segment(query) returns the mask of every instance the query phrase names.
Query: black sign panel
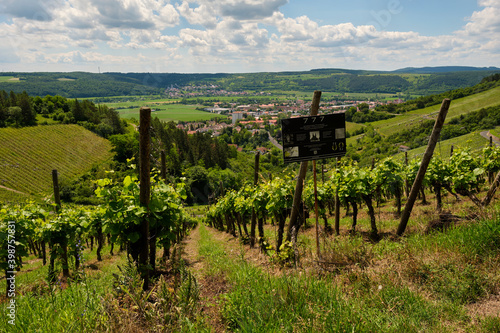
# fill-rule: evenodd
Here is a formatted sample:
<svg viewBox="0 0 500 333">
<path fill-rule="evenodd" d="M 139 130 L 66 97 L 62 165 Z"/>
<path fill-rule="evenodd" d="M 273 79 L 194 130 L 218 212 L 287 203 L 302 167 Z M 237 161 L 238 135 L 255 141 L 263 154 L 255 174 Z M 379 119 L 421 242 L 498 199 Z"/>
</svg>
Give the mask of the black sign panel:
<svg viewBox="0 0 500 333">
<path fill-rule="evenodd" d="M 283 119 L 282 124 L 283 151 L 285 163 L 322 159 L 345 156 L 346 150 L 345 112 L 333 114 Z"/>
</svg>

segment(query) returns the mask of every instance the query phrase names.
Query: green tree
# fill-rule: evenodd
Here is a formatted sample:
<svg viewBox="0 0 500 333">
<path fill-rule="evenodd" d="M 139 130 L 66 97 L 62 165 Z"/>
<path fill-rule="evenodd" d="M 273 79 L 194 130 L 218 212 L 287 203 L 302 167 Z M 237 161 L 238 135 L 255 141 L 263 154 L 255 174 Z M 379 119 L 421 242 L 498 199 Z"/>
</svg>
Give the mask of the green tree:
<svg viewBox="0 0 500 333">
<path fill-rule="evenodd" d="M 87 120 L 87 117 L 85 115 L 84 109 L 82 107 L 78 99 L 75 99 L 74 103 L 72 104 L 71 111 L 76 122 L 83 121 Z"/>
<path fill-rule="evenodd" d="M 23 93 L 17 96 L 17 104 L 21 109 L 21 125 L 24 126 L 29 126 L 36 125 L 36 114 L 32 106 L 31 100 L 29 96 L 26 92 L 23 92 Z"/>
</svg>

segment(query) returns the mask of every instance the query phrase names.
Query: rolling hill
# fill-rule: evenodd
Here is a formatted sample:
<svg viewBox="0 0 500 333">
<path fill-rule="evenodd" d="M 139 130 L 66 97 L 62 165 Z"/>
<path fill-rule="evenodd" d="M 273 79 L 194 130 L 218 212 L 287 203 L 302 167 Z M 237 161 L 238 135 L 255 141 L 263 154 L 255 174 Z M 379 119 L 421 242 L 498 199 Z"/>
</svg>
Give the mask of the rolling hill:
<svg viewBox="0 0 500 333">
<path fill-rule="evenodd" d="M 500 86 L 494 88 L 477 94 L 454 100 L 452 100 L 446 120 L 447 123 L 453 118 L 479 109 L 497 105 L 500 104 Z M 402 114 L 390 119 L 374 122 L 372 124 L 382 135 L 389 135 L 398 131 L 404 128 L 408 128 L 426 119 L 435 119 L 440 108 L 440 105 L 434 105 L 434 106 L 412 111 Z"/>
<path fill-rule="evenodd" d="M 317 90 L 340 93 L 402 93 L 412 95 L 425 95 L 474 85 L 478 83 L 486 76 L 500 72 L 500 68 L 492 67 L 486 68 L 464 67 L 437 67 L 435 68 L 407 68 L 391 72 L 341 69 L 314 69 L 309 71 L 287 72 L 239 73 L 232 74 L 224 73 L 209 74 L 197 73 L 192 74 L 170 73 L 98 73 L 75 72 L 66 73 L 46 72 L 21 73 L 17 72 L 0 73 L 0 90 L 11 91 L 18 93 L 25 91 L 31 96 L 59 95 L 73 98 L 143 95 L 160 94 L 166 89 L 172 87 L 181 87 L 192 84 L 207 85 L 215 84 L 221 88 L 232 91 L 302 91 L 307 92 Z"/>
<path fill-rule="evenodd" d="M 348 138 L 347 143 L 351 148 L 351 154 L 360 160 L 361 164 L 365 165 L 369 164 L 372 158 L 379 159 L 396 154 L 400 145 L 406 145 L 416 149 L 409 151 L 409 157 L 412 158 L 424 152 L 430 132 L 439 111 L 441 105 L 435 105 L 424 108 L 397 115 L 393 118 L 369 123 L 367 128 L 373 129 L 368 135 L 363 134 Z M 488 90 L 461 98 L 452 99 L 442 133 L 443 140 L 439 143 L 437 153 L 449 156 L 450 146 L 470 147 L 474 151 L 480 150 L 488 143 L 488 139 L 479 133 L 491 129 L 491 125 L 498 126 L 496 117 L 490 124 L 486 121 L 500 105 L 500 85 Z M 458 125 L 462 119 L 467 119 L 471 113 L 474 120 L 469 120 L 469 125 Z M 485 123 L 475 118 L 479 114 L 484 117 Z M 488 116 L 487 112 L 492 112 Z M 461 136 L 454 135 L 466 134 Z"/>
<path fill-rule="evenodd" d="M 14 128 L 4 128 L 0 129 L 0 184 L 0 199 L 8 196 L 12 199 L 12 193 L 17 197 L 45 195 L 51 191 L 52 183 L 52 169 L 58 169 L 59 179 L 71 179 L 88 171 L 95 165 L 102 163 L 112 157 L 110 142 L 77 125 L 51 125 L 47 126 L 26 127 L 18 129 Z"/>
</svg>

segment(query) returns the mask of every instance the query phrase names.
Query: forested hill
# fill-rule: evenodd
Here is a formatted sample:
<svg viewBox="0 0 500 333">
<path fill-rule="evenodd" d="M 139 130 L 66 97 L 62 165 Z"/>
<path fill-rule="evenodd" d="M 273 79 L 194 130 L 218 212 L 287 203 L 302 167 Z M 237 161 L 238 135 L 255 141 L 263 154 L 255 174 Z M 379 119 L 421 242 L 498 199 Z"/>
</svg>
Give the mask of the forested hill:
<svg viewBox="0 0 500 333">
<path fill-rule="evenodd" d="M 459 66 L 439 66 L 437 67 L 422 67 L 418 68 L 414 67 L 410 67 L 399 69 L 392 72 L 395 73 L 404 73 L 425 74 L 443 73 L 456 72 L 462 72 L 485 71 L 500 71 L 500 68 L 494 67 L 481 67 Z"/>
<path fill-rule="evenodd" d="M 0 73 L 0 90 L 18 93 L 25 91 L 31 96 L 58 95 L 69 98 L 120 96 L 160 94 L 169 88 L 181 88 L 187 85 L 213 85 L 229 91 L 310 91 L 319 90 L 340 93 L 402 93 L 412 95 L 425 95 L 441 93 L 450 90 L 472 86 L 480 82 L 484 77 L 500 72 L 500 68 L 450 67 L 407 68 L 391 72 L 337 69 L 317 69 L 299 72 L 272 72 L 229 74 L 225 73 L 211 74 L 151 73 L 105 73 L 101 74 L 81 72 L 60 73 L 54 72 L 16 73 Z"/>
<path fill-rule="evenodd" d="M 11 91 L 18 93 L 25 91 L 31 96 L 36 96 L 57 95 L 68 98 L 98 97 L 132 95 L 143 95 L 160 93 L 162 90 L 145 84 L 139 80 L 135 79 L 123 80 L 118 80 L 112 75 L 79 72 L 63 73 L 52 72 L 50 73 L 35 72 L 33 73 L 0 73 L 0 90 Z"/>
</svg>

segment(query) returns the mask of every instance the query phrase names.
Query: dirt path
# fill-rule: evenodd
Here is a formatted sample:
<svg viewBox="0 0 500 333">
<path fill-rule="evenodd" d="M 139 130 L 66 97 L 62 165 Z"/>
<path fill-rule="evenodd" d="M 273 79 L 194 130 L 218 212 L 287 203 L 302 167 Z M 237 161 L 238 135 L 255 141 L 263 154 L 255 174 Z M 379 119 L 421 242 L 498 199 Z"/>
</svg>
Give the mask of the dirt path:
<svg viewBox="0 0 500 333">
<path fill-rule="evenodd" d="M 26 193 L 13 189 L 0 185 L 0 188 L 10 191 L 20 194 L 27 195 Z"/>
<path fill-rule="evenodd" d="M 207 275 L 207 263 L 203 261 L 199 254 L 199 245 L 200 237 L 199 226 L 197 226 L 182 243 L 182 257 L 190 271 L 195 277 L 198 283 L 200 291 L 200 308 L 201 314 L 211 326 L 215 332 L 226 332 L 226 326 L 220 312 L 221 296 L 229 290 L 229 286 L 224 276 Z"/>
<path fill-rule="evenodd" d="M 231 289 L 231 285 L 223 274 L 215 275 L 211 274 L 208 265 L 199 254 L 200 225 L 190 232 L 189 236 L 182 242 L 182 257 L 190 271 L 197 279 L 200 289 L 200 293 L 201 315 L 206 318 L 215 332 L 226 332 L 227 328 L 221 315 L 221 297 Z M 219 232 L 206 226 L 206 228 L 213 241 L 223 245 L 228 256 L 234 258 L 243 256 L 246 261 L 264 268 L 273 269 L 267 257 L 257 248 L 250 249 L 248 245 L 241 245 L 238 239 L 224 232 Z"/>
<path fill-rule="evenodd" d="M 198 243 L 200 239 L 199 226 L 198 226 L 193 230 L 191 231 L 189 235 L 182 243 L 182 257 L 186 263 L 192 273 L 198 278 L 203 268 L 204 264 L 200 259 L 198 253 Z"/>
<path fill-rule="evenodd" d="M 489 138 L 493 136 L 488 132 L 490 131 L 483 131 L 479 133 L 481 134 L 480 135 L 486 139 L 489 140 L 491 139 Z M 498 146 L 500 146 L 500 142 L 495 139 L 497 137 L 493 137 L 493 143 L 497 145 Z"/>
</svg>

